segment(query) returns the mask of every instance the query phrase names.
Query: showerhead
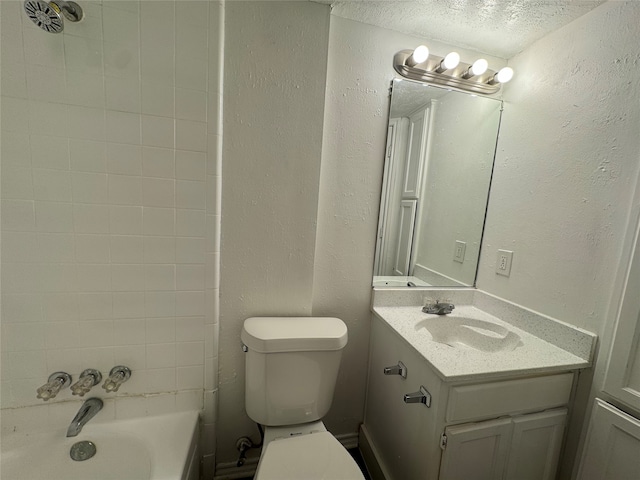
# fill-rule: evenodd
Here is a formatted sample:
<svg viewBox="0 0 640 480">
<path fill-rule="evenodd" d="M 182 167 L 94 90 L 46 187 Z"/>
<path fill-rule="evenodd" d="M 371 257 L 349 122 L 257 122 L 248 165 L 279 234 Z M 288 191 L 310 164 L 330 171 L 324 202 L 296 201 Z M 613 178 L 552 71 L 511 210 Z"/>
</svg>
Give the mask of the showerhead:
<svg viewBox="0 0 640 480">
<path fill-rule="evenodd" d="M 24 3 L 24 9 L 26 13 L 35 25 L 50 33 L 61 33 L 64 29 L 64 23 L 63 16 L 68 20 L 75 23 L 83 18 L 83 11 L 77 3 L 58 0 L 52 1 L 48 3 L 42 0 L 26 0 Z"/>
</svg>

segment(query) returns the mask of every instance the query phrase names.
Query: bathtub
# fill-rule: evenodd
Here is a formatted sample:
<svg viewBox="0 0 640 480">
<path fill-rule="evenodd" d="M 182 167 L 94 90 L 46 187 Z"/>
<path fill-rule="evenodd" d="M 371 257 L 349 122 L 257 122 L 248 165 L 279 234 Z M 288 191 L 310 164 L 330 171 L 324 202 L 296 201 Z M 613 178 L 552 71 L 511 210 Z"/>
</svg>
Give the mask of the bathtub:
<svg viewBox="0 0 640 480">
<path fill-rule="evenodd" d="M 78 436 L 66 438 L 66 424 L 59 429 L 43 432 L 31 432 L 27 429 L 19 429 L 14 433 L 6 433 L 2 436 L 0 477 L 4 480 L 187 480 L 197 480 L 199 476 L 199 423 L 198 412 L 190 411 L 157 416 L 108 421 L 103 423 L 90 421 Z M 93 457 L 84 461 L 73 461 L 69 454 L 72 444 L 87 439 L 95 444 L 97 451 Z"/>
</svg>

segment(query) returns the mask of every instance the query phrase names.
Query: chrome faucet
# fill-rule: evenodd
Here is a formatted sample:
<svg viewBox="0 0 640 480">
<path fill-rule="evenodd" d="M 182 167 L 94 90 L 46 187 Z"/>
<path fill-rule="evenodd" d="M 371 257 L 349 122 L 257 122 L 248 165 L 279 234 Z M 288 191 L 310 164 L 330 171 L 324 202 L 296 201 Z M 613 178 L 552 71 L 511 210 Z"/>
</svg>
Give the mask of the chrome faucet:
<svg viewBox="0 0 640 480">
<path fill-rule="evenodd" d="M 77 436 L 81 431 L 85 424 L 97 414 L 103 408 L 103 401 L 98 398 L 88 398 L 82 405 L 69 426 L 67 432 L 66 437 L 72 437 Z"/>
<path fill-rule="evenodd" d="M 443 315 L 450 314 L 453 310 L 455 308 L 454 304 L 446 302 L 442 302 L 436 301 L 436 303 L 430 304 L 425 305 L 422 310 L 424 313 L 431 314 Z"/>
</svg>

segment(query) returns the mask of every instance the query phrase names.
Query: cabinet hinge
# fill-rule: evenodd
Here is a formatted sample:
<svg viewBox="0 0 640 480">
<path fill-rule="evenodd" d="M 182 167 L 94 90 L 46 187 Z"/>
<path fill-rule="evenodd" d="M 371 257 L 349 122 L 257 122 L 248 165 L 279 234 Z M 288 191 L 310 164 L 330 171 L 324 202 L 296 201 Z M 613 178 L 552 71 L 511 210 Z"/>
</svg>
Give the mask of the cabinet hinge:
<svg viewBox="0 0 640 480">
<path fill-rule="evenodd" d="M 440 447 L 442 450 L 445 450 L 447 445 L 447 437 L 445 433 L 441 434 Z"/>
</svg>

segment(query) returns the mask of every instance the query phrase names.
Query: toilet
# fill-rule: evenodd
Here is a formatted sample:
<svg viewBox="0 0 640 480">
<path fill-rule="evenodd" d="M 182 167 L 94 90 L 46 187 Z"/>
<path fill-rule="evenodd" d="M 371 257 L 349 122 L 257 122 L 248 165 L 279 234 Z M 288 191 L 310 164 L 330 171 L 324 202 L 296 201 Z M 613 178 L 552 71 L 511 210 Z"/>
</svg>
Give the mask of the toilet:
<svg viewBox="0 0 640 480">
<path fill-rule="evenodd" d="M 265 427 L 263 448 L 254 480 L 365 480 L 362 472 L 345 448 L 325 427 L 321 420 L 330 408 L 343 349 L 347 342 L 347 327 L 341 319 L 327 317 L 253 317 L 245 320 L 241 335 L 246 358 L 245 402 L 248 417 Z"/>
</svg>

